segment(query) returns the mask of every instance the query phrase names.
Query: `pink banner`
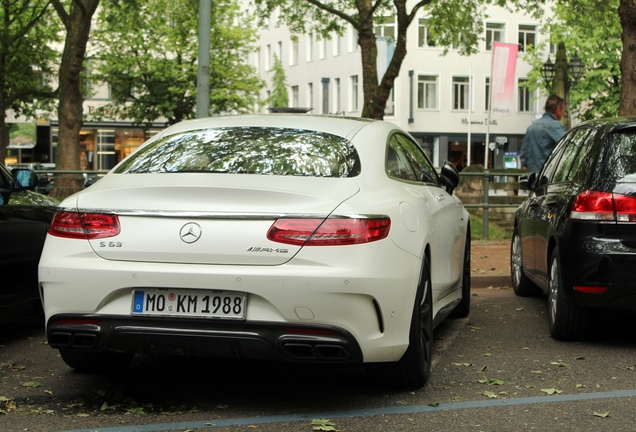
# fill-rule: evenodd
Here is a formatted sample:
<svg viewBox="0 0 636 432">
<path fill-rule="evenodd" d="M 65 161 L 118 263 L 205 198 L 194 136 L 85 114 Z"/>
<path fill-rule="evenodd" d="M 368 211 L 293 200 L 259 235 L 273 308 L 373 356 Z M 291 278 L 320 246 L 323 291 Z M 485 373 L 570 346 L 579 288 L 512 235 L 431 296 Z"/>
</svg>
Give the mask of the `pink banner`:
<svg viewBox="0 0 636 432">
<path fill-rule="evenodd" d="M 514 106 L 515 77 L 516 71 L 516 63 L 518 51 L 518 45 L 498 42 L 494 42 L 492 53 L 491 84 L 491 112 L 497 114 L 504 115 L 508 115 L 512 114 Z"/>
</svg>

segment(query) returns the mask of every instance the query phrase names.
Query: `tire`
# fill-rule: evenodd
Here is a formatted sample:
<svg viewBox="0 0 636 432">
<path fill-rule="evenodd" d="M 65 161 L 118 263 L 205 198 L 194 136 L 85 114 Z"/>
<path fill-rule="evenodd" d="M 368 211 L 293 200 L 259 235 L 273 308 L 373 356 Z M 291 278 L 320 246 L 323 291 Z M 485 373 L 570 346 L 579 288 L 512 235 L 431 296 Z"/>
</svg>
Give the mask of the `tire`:
<svg viewBox="0 0 636 432">
<path fill-rule="evenodd" d="M 409 332 L 409 346 L 400 360 L 396 362 L 384 363 L 371 363 L 367 365 L 367 369 L 375 380 L 382 384 L 409 389 L 417 389 L 423 387 L 430 378 L 431 370 L 433 331 L 433 313 L 430 268 L 430 264 L 426 258 L 420 282 L 416 296 Z"/>
<path fill-rule="evenodd" d="M 534 297 L 542 295 L 543 291 L 528 279 L 524 272 L 522 262 L 522 257 L 521 240 L 516 227 L 515 227 L 511 243 L 511 251 L 510 255 L 511 265 L 511 276 L 513 288 L 516 295 L 522 297 Z"/>
<path fill-rule="evenodd" d="M 79 372 L 90 373 L 107 373 L 123 369 L 129 365 L 134 357 L 133 353 L 96 352 L 76 350 L 60 349 L 59 351 L 62 358 L 67 365 Z"/>
<path fill-rule="evenodd" d="M 549 272 L 548 311 L 548 315 L 549 327 L 551 335 L 554 339 L 574 341 L 583 339 L 586 335 L 587 325 L 589 317 L 589 309 L 572 304 L 567 296 L 564 292 L 562 281 L 558 248 L 555 248 L 551 254 Z"/>
<path fill-rule="evenodd" d="M 457 305 L 451 313 L 449 317 L 456 318 L 464 318 L 468 316 L 470 312 L 471 298 L 471 256 L 471 248 L 470 227 L 469 227 L 466 240 L 462 274 L 462 299 Z"/>
</svg>

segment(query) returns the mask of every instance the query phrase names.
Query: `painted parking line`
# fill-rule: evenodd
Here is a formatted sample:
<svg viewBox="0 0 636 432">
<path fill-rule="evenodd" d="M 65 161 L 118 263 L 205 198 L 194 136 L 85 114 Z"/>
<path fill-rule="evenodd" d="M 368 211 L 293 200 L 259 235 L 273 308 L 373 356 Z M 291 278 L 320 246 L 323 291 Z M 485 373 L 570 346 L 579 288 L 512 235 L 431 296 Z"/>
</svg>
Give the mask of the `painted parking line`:
<svg viewBox="0 0 636 432">
<path fill-rule="evenodd" d="M 319 412 L 300 414 L 244 418 L 236 418 L 220 420 L 143 425 L 125 426 L 66 431 L 62 432 L 149 432 L 184 429 L 192 429 L 265 424 L 304 421 L 319 418 L 327 418 L 332 419 L 361 417 L 443 411 L 489 407 L 539 404 L 546 403 L 558 403 L 576 401 L 632 397 L 636 397 L 636 390 L 624 390 L 581 394 L 555 395 L 506 399 L 493 399 L 447 403 L 442 403 L 437 406 L 425 405 L 418 405 L 355 410 L 330 412 Z"/>
</svg>

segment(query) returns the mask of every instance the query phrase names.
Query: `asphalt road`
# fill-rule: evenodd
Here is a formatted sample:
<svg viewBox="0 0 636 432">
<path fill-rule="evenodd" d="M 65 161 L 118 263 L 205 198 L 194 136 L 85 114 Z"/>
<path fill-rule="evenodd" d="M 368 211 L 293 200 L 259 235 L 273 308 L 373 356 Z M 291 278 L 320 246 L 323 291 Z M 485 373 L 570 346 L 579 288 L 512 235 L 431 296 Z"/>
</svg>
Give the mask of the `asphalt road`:
<svg viewBox="0 0 636 432">
<path fill-rule="evenodd" d="M 426 388 L 413 392 L 374 386 L 361 368 L 342 368 L 146 356 L 136 359 L 132 367 L 117 375 L 103 376 L 79 374 L 66 367 L 55 351 L 46 345 L 40 322 L 0 327 L 0 431 L 92 431 L 111 432 L 199 430 L 280 432 L 324 430 L 355 431 L 587 431 L 635 430 L 636 378 L 636 321 L 633 315 L 602 314 L 595 319 L 593 332 L 586 342 L 566 343 L 551 340 L 547 327 L 546 298 L 517 298 L 510 289 L 476 289 L 473 295 L 473 308 L 469 318 L 448 321 L 437 328 L 432 378 Z M 322 429 L 313 429 L 312 420 L 329 419 Z"/>
</svg>

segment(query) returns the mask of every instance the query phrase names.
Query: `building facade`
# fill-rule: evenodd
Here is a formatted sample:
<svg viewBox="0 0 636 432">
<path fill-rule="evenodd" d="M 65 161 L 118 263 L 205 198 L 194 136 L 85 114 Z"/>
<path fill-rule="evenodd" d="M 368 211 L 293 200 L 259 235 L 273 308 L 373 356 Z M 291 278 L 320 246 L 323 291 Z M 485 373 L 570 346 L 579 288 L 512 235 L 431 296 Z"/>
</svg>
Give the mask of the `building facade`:
<svg viewBox="0 0 636 432">
<path fill-rule="evenodd" d="M 401 127 L 418 140 L 438 167 L 447 159 L 461 167 L 472 164 L 487 164 L 489 168 L 513 167 L 526 129 L 537 116 L 542 114 L 546 97 L 522 87 L 532 67 L 521 56 L 531 46 L 537 46 L 542 36 L 540 22 L 522 13 L 515 13 L 499 7 L 488 7 L 478 54 L 463 57 L 456 48 L 443 55 L 443 47 L 437 46 L 428 26 L 428 17 L 422 13 L 409 27 L 407 35 L 407 52 L 383 118 Z M 321 39 L 314 34 L 294 35 L 284 26 L 276 26 L 277 17 L 274 11 L 269 27 L 261 30 L 259 48 L 250 60 L 269 87 L 262 96 L 266 100 L 271 89 L 272 66 L 276 57 L 281 59 L 286 75 L 291 106 L 309 108 L 311 113 L 353 116 L 360 116 L 362 111 L 362 66 L 356 31 L 350 26 L 342 37 L 336 34 L 330 39 Z M 519 54 L 516 63 L 514 110 L 508 115 L 489 113 L 490 82 L 493 42 L 519 44 Z M 378 72 L 383 73 L 391 57 L 396 30 L 395 17 L 388 16 L 378 19 L 375 29 L 378 47 Z"/>
</svg>

